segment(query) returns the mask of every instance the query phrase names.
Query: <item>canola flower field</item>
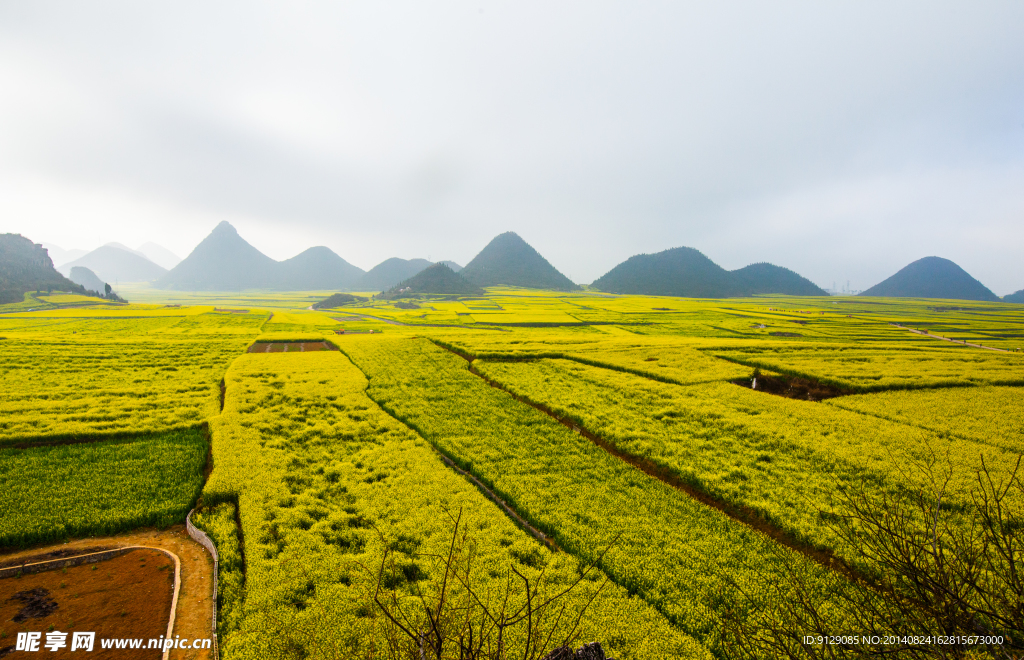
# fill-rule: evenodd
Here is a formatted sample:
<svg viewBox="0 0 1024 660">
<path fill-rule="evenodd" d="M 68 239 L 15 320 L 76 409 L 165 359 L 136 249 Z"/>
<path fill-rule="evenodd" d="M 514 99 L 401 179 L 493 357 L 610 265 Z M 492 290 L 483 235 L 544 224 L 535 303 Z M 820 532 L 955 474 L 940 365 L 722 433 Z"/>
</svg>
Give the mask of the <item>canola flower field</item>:
<svg viewBox="0 0 1024 660">
<path fill-rule="evenodd" d="M 212 422 L 215 468 L 203 495 L 208 504 L 237 502 L 246 549 L 244 600 L 233 586 L 225 594 L 222 635 L 225 655 L 278 658 L 299 648 L 314 658 L 338 651 L 344 657 L 359 657 L 380 641 L 375 621 L 367 616 L 366 583 L 377 577 L 365 568 L 379 566 L 385 547 L 398 548 L 403 586 L 423 580 L 431 567 L 423 557 L 442 553 L 448 540 L 445 511 L 460 511 L 474 533 L 478 550 L 475 561 L 484 593 L 503 580 L 509 564 L 535 579 L 544 566 L 553 589 L 573 581 L 580 564 L 571 554 L 552 554 L 520 529 L 466 480 L 449 470 L 421 437 L 386 413 L 366 395 L 367 377 L 339 352 L 316 353 L 250 354 L 236 360 L 228 371 L 225 411 Z M 626 589 L 614 584 L 597 604 L 584 632 L 589 636 L 603 634 L 622 657 L 704 657 L 703 647 L 673 627 L 643 600 L 630 597 Z M 579 609 L 599 583 L 590 580 L 568 606 Z M 216 524 L 210 525 L 216 539 L 231 535 Z M 513 648 L 523 640 L 506 640 Z"/>
<path fill-rule="evenodd" d="M 625 453 L 654 462 L 692 486 L 734 506 L 750 508 L 779 527 L 815 547 L 835 550 L 852 564 L 857 558 L 830 536 L 820 514 L 830 509 L 829 495 L 838 489 L 867 480 L 876 488 L 892 491 L 907 487 L 915 464 L 924 464 L 932 454 L 952 456 L 954 468 L 950 503 L 962 505 L 982 460 L 998 474 L 1009 474 L 1020 451 L 990 446 L 985 441 L 951 437 L 925 429 L 856 414 L 836 406 L 771 396 L 723 382 L 682 387 L 568 361 L 546 359 L 528 363 L 482 360 L 473 365 L 483 375 L 532 402 L 539 403 L 606 440 Z"/>
<path fill-rule="evenodd" d="M 567 634 L 581 612 L 577 641 L 599 640 L 615 658 L 735 657 L 723 629 L 738 617 L 756 628 L 787 597 L 786 578 L 797 574 L 816 600 L 832 604 L 859 587 L 823 558 L 834 555 L 857 570 L 869 570 L 828 524 L 836 494 L 852 486 L 891 496 L 921 486 L 929 460 L 949 465 L 944 507 L 969 526 L 981 462 L 999 479 L 1009 474 L 1022 454 L 1024 353 L 1019 352 L 1024 305 L 883 299 L 758 297 L 753 299 L 697 300 L 496 289 L 476 299 L 417 299 L 413 307 L 379 299 L 318 312 L 309 306 L 332 292 L 170 293 L 143 289 L 122 292 L 132 305 L 53 293 L 0 308 L 0 551 L 183 521 L 190 508 L 221 552 L 219 636 L 223 658 L 381 657 L 393 632 L 372 599 L 382 563 L 390 565 L 385 584 L 407 605 L 437 579 L 456 518 L 466 532 L 480 593 L 497 602 L 515 569 L 555 594 L 597 564 L 563 601 L 568 615 L 553 624 L 553 635 Z M 830 386 L 840 395 L 823 401 L 796 400 L 749 387 L 756 371 L 764 377 L 798 377 Z M 1001 350 L 986 350 L 909 332 L 908 327 Z M 515 657 L 527 651 L 521 631 L 504 640 Z M 326 341 L 340 350 L 302 352 L 300 343 Z M 281 352 L 247 352 L 256 342 L 276 342 Z M 1004 504 L 1019 520 L 1024 504 L 1010 497 Z M 825 609 L 841 629 L 844 613 L 829 604 Z M 527 525 L 547 536 L 551 548 L 535 538 Z"/>
</svg>

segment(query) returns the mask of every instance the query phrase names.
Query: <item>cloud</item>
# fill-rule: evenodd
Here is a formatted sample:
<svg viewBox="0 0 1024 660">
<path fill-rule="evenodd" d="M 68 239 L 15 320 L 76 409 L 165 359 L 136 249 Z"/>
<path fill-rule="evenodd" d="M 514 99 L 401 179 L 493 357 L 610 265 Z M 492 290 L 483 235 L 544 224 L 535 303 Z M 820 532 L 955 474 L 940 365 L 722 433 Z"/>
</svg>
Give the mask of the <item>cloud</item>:
<svg viewBox="0 0 1024 660">
<path fill-rule="evenodd" d="M 1024 287 L 1024 267 L 1005 257 L 1024 198 L 1024 7 L 1018 3 L 724 3 L 492 2 L 367 4 L 179 3 L 168 7 L 113 1 L 86 5 L 44 2 L 0 5 L 0 175 L 14 195 L 0 197 L 2 227 L 70 248 L 151 239 L 185 255 L 215 219 L 227 218 L 275 258 L 285 258 L 312 244 L 325 244 L 364 268 L 390 256 L 470 259 L 495 233 L 514 229 L 577 281 L 590 281 L 632 254 L 688 244 L 731 266 L 761 259 L 787 265 L 824 284 L 851 279 L 866 287 L 926 252 L 962 256 L 968 269 L 997 291 Z M 92 243 L 76 230 L 86 208 Z"/>
</svg>

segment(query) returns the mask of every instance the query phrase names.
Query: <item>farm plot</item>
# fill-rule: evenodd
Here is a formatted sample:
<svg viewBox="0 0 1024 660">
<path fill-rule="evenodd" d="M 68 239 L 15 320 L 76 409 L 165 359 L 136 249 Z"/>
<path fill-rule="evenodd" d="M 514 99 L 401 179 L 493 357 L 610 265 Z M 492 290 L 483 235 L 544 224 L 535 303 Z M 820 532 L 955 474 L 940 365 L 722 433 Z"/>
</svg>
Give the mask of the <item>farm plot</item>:
<svg viewBox="0 0 1024 660">
<path fill-rule="evenodd" d="M 646 475 L 530 407 L 493 388 L 469 372 L 465 361 L 424 340 L 381 339 L 377 341 L 355 340 L 340 346 L 370 378 L 369 396 L 495 490 L 521 514 L 576 556 L 587 559 L 621 533 L 621 537 L 600 564 L 614 580 L 651 603 L 681 628 L 720 654 L 721 611 L 741 600 L 733 585 L 738 584 L 754 598 L 764 598 L 770 589 L 763 575 L 777 571 L 771 584 L 781 584 L 786 567 L 806 574 L 808 582 L 825 593 L 844 587 L 841 579 L 796 553 L 777 546 L 770 539 Z M 754 603 L 751 616 L 760 610 Z"/>
<path fill-rule="evenodd" d="M 748 344 L 737 348 L 718 347 L 706 349 L 709 354 L 728 359 L 743 365 L 816 380 L 857 392 L 938 387 L 981 385 L 1024 385 L 1024 356 L 993 352 L 952 345 L 934 348 L 921 346 L 906 347 L 890 345 L 873 348 L 811 345 L 790 346 Z"/>
<path fill-rule="evenodd" d="M 695 349 L 702 344 L 681 341 L 677 338 L 606 336 L 582 337 L 560 332 L 542 331 L 529 333 L 520 332 L 513 338 L 482 333 L 471 335 L 444 335 L 434 338 L 435 343 L 470 357 L 505 359 L 561 358 L 644 376 L 662 381 L 683 384 L 731 380 L 749 375 L 750 368 L 708 355 Z"/>
<path fill-rule="evenodd" d="M 833 549 L 852 562 L 855 554 L 839 545 L 819 513 L 831 511 L 831 497 L 845 486 L 868 482 L 878 489 L 891 492 L 916 482 L 915 468 L 935 456 L 949 456 L 954 467 L 948 500 L 962 506 L 970 503 L 969 494 L 982 459 L 999 474 L 1013 467 L 1017 454 L 967 439 L 951 439 L 930 431 L 813 403 L 772 396 L 722 383 L 682 387 L 568 361 L 500 362 L 484 360 L 473 363 L 480 373 L 526 399 L 540 404 L 613 444 L 617 449 L 666 469 L 686 483 L 734 507 L 749 508 L 801 540 L 818 548 Z"/>
<path fill-rule="evenodd" d="M 547 594 L 575 582 L 583 568 L 571 555 L 551 552 L 520 529 L 469 482 L 446 467 L 428 444 L 365 396 L 366 377 L 338 352 L 242 355 L 227 371 L 225 412 L 210 422 L 214 437 L 214 470 L 202 496 L 209 511 L 199 517 L 232 563 L 240 557 L 230 529 L 231 509 L 236 503 L 244 542 L 244 588 L 237 570 L 231 572 L 232 587 L 226 590 L 221 646 L 225 658 L 362 657 L 372 649 L 381 650 L 384 621 L 373 602 L 378 570 L 387 549 L 397 568 L 388 579 L 403 599 L 437 579 L 440 569 L 432 558 L 446 553 L 452 540 L 452 519 L 459 515 L 473 545 L 472 579 L 493 606 L 514 567 L 536 583 L 543 570 Z M 675 628 L 652 607 L 610 583 L 589 609 L 580 630 L 582 640 L 597 639 L 618 658 L 707 657 L 705 649 Z M 587 578 L 566 599 L 567 611 L 553 638 L 568 632 L 576 615 L 603 582 Z M 522 654 L 523 635 L 513 629 L 505 639 L 510 648 Z"/>
<path fill-rule="evenodd" d="M 78 338 L 51 340 L 13 337 L 0 343 L 0 444 L 92 436 L 144 433 L 196 426 L 219 411 L 219 382 L 228 363 L 246 347 L 246 338 L 226 339 L 201 336 L 182 341 L 139 336 L 134 339 Z"/>
<path fill-rule="evenodd" d="M 857 395 L 828 400 L 829 405 L 931 430 L 935 432 L 995 446 L 1017 453 L 1024 453 L 1024 389 L 1017 387 L 972 387 L 917 390 L 903 390 Z"/>
<path fill-rule="evenodd" d="M 0 579 L 0 618 L 3 634 L 0 643 L 12 649 L 18 633 L 41 633 L 37 655 L 48 654 L 58 649 L 46 649 L 46 630 L 69 633 L 63 639 L 65 646 L 56 657 L 82 655 L 106 659 L 124 657 L 159 659 L 163 652 L 157 648 L 147 648 L 150 639 L 155 641 L 166 635 L 173 591 L 174 564 L 166 554 L 155 550 L 139 549 L 99 563 Z M 123 650 L 104 650 L 101 639 L 143 639 L 142 648 L 127 653 Z M 72 650 L 74 630 L 95 633 L 93 648 Z M 26 657 L 23 652 L 14 652 L 13 657 Z"/>
<path fill-rule="evenodd" d="M 0 486 L 4 506 L 0 507 L 0 548 L 10 548 L 86 535 L 110 534 L 142 526 L 164 526 L 181 521 L 196 500 L 202 485 L 202 476 L 207 454 L 207 443 L 201 430 L 190 429 L 158 434 L 138 439 L 120 439 L 89 443 L 24 448 L 0 447 Z"/>
<path fill-rule="evenodd" d="M 258 341 L 250 346 L 246 351 L 250 353 L 270 353 L 293 352 L 313 352 L 320 351 L 337 350 L 337 348 L 325 341 L 309 342 L 298 341 L 296 342 L 280 342 Z"/>
</svg>

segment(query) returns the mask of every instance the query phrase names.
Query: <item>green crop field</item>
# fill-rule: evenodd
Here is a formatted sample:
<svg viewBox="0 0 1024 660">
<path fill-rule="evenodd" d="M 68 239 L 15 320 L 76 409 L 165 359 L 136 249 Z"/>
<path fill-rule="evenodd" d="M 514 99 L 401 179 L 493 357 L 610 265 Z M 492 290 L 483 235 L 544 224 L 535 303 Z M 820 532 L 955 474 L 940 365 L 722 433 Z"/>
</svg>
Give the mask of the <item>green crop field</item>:
<svg viewBox="0 0 1024 660">
<path fill-rule="evenodd" d="M 740 635 L 766 637 L 813 603 L 819 628 L 842 634 L 874 632 L 904 632 L 914 617 L 891 605 L 912 576 L 864 541 L 880 530 L 850 506 L 881 506 L 883 524 L 917 530 L 904 547 L 911 559 L 977 549 L 956 583 L 984 587 L 984 612 L 969 624 L 1021 644 L 1020 583 L 1003 577 L 1020 568 L 1024 497 L 1017 466 L 1024 448 L 1024 309 L 1020 305 L 900 299 L 766 297 L 708 300 L 493 288 L 481 296 L 356 301 L 335 309 L 310 309 L 332 292 L 171 292 L 128 286 L 121 293 L 132 305 L 63 294 L 30 294 L 0 311 L 0 552 L 183 522 L 189 509 L 220 550 L 218 639 L 223 658 L 390 658 L 398 630 L 384 613 L 401 607 L 413 629 L 426 630 L 423 603 L 439 597 L 438 585 L 449 575 L 453 610 L 465 618 L 525 605 L 524 579 L 534 600 L 570 590 L 532 622 L 502 632 L 505 656 L 540 659 L 538 643 L 599 640 L 612 657 L 638 659 L 744 657 Z M 996 546 L 977 535 L 993 512 L 991 494 L 1000 492 Z M 794 657 L 831 657 L 791 639 Z M 804 386 L 825 388 L 824 401 L 802 395 Z"/>
<path fill-rule="evenodd" d="M 181 520 L 195 501 L 202 486 L 202 473 L 208 446 L 203 434 L 195 429 L 160 433 L 142 438 L 110 440 L 90 443 L 22 448 L 0 448 L 0 487 L 4 500 L 4 512 L 0 517 L 0 547 L 20 547 L 46 541 L 64 540 L 69 537 L 114 533 L 143 526 L 163 526 Z"/>
</svg>

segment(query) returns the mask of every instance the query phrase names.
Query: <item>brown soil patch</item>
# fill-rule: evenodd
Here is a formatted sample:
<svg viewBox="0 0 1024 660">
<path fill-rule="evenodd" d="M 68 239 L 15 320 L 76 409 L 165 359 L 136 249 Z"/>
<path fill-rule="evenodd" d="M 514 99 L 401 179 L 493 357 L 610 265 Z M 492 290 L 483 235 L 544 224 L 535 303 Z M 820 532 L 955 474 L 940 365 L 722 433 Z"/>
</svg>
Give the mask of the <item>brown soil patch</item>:
<svg viewBox="0 0 1024 660">
<path fill-rule="evenodd" d="M 756 376 L 756 384 L 755 391 L 796 399 L 811 401 L 816 401 L 846 395 L 850 392 L 831 385 L 804 378 L 782 375 L 773 376 L 765 375 Z M 745 378 L 731 381 L 734 384 L 751 389 L 755 379 Z"/>
<path fill-rule="evenodd" d="M 0 620 L 11 644 L 15 641 L 19 632 L 42 632 L 42 642 L 46 640 L 45 633 L 50 630 L 96 632 L 96 641 L 90 658 L 160 658 L 163 650 L 147 649 L 128 650 L 102 649 L 100 640 L 106 638 L 129 638 L 156 639 L 166 634 L 173 592 L 174 561 L 165 554 L 156 550 L 138 549 L 107 561 L 0 580 Z M 66 647 L 56 652 L 52 657 L 71 655 L 69 634 Z M 22 656 L 24 652 L 10 652 L 10 658 Z M 41 644 L 40 649 L 51 655 Z"/>
<path fill-rule="evenodd" d="M 304 352 L 338 350 L 336 347 L 325 341 L 321 342 L 258 342 L 249 347 L 247 352 L 252 353 Z"/>
<path fill-rule="evenodd" d="M 776 337 L 802 337 L 802 335 L 798 333 L 786 332 L 770 332 L 768 335 Z"/>
<path fill-rule="evenodd" d="M 54 546 L 33 548 L 3 555 L 4 563 L 27 563 L 25 558 L 60 553 L 55 558 L 85 554 L 95 551 L 97 547 L 110 548 L 121 546 L 140 545 L 163 548 L 179 557 L 181 583 L 173 633 L 185 639 L 212 638 L 213 561 L 208 552 L 189 537 L 183 525 L 176 525 L 164 530 L 147 529 L 110 537 L 80 539 Z M 66 632 L 64 620 L 59 618 L 65 605 L 58 592 L 75 593 L 62 570 L 53 571 L 0 580 L 0 609 L 9 604 L 3 602 L 15 592 L 28 588 L 20 586 L 13 590 L 6 585 L 13 583 L 29 584 L 28 579 L 50 575 L 63 575 L 68 587 L 49 590 L 58 604 L 58 611 L 44 621 L 37 621 L 35 628 L 13 628 L 6 608 L 0 615 L 0 629 L 8 634 L 0 639 L 0 649 L 15 643 L 17 631 L 34 631 L 45 632 L 51 623 L 59 630 Z M 106 576 L 107 566 L 120 559 L 139 564 L 137 550 L 115 559 L 99 563 L 67 568 L 67 574 L 79 570 Z M 213 660 L 212 649 L 171 649 L 169 656 L 172 660 Z M 110 650 L 111 658 L 122 660 L 138 657 L 161 657 L 158 655 L 132 655 L 140 651 Z M 169 616 L 170 594 L 169 590 L 162 621 L 156 636 L 165 635 Z M 98 629 L 84 627 L 76 617 L 74 630 L 97 632 L 97 640 L 101 637 Z M 32 653 L 13 652 L 2 660 L 35 657 Z M 170 575 L 173 580 L 173 563 L 164 553 L 156 553 L 171 565 Z M 140 600 L 134 592 L 128 589 L 127 598 Z M 97 566 L 96 572 L 90 571 L 93 565 Z M 128 633 L 116 633 L 127 638 Z M 99 651 L 97 641 L 94 653 Z M 157 565 L 147 560 L 146 564 Z M 51 653 L 44 649 L 47 656 Z"/>
</svg>

